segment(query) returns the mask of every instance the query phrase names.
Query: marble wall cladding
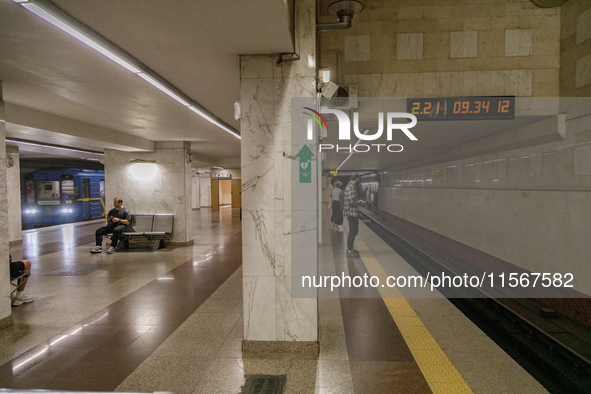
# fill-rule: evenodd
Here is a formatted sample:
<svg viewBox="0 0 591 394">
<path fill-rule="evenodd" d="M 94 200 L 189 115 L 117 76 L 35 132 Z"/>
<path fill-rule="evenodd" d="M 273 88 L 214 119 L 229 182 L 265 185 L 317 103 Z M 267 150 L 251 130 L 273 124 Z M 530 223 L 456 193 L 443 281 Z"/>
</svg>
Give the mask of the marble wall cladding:
<svg viewBox="0 0 591 394">
<path fill-rule="evenodd" d="M 509 57 L 516 56 L 532 56 L 532 29 L 509 29 L 505 31 L 505 56 Z"/>
<path fill-rule="evenodd" d="M 186 242 L 193 243 L 193 207 L 192 203 L 193 185 L 191 167 L 191 162 L 189 162 L 189 157 L 191 150 L 191 144 L 187 142 L 186 148 L 183 149 L 184 155 L 184 167 L 182 172 L 184 176 L 184 214 L 185 221 L 184 225 L 185 233 L 185 240 L 180 242 Z"/>
<path fill-rule="evenodd" d="M 450 166 L 447 168 L 448 180 L 455 181 L 461 181 L 462 179 L 462 166 L 460 165 L 452 165 L 454 166 Z"/>
<path fill-rule="evenodd" d="M 587 194 L 591 186 L 591 134 L 589 128 L 574 122 L 566 122 L 566 139 L 492 154 L 397 171 L 387 170 L 387 182 L 380 189 L 379 208 L 400 217 L 529 270 L 549 272 L 570 272 L 581 278 L 589 276 L 584 273 L 591 250 L 585 228 L 591 218 L 591 202 Z M 588 117 L 589 107 L 586 100 L 576 98 L 580 104 L 563 107 L 567 118 L 583 119 Z M 436 179 L 433 184 L 412 181 L 430 173 Z M 591 284 L 579 284 L 578 290 L 591 295 Z M 448 177 L 443 176 L 441 169 L 447 169 Z M 461 167 L 461 178 L 457 176 Z"/>
<path fill-rule="evenodd" d="M 574 175 L 587 176 L 591 176 L 591 144 L 586 144 L 581 146 L 576 146 L 574 149 Z"/>
<path fill-rule="evenodd" d="M 570 272 L 577 278 L 576 289 L 586 294 L 591 294 L 588 271 L 588 257 L 591 253 L 591 245 L 588 241 L 588 224 L 591 219 L 591 203 L 586 192 L 568 191 L 531 190 L 527 192 L 512 190 L 495 190 L 424 188 L 395 188 L 381 187 L 380 192 L 380 208 L 390 213 L 516 265 L 535 272 Z"/>
<path fill-rule="evenodd" d="M 533 178 L 542 176 L 542 155 L 540 154 L 529 155 L 529 176 Z"/>
<path fill-rule="evenodd" d="M 520 70 L 518 74 L 518 85 L 517 96 L 525 97 L 532 96 L 532 86 L 533 88 L 532 79 L 532 70 Z"/>
<path fill-rule="evenodd" d="M 529 156 L 523 156 L 519 157 L 508 159 L 507 166 L 507 173 L 509 178 L 529 178 Z"/>
<path fill-rule="evenodd" d="M 244 328 L 244 340 L 263 341 L 277 340 L 276 301 L 275 303 L 276 291 L 275 277 L 269 276 L 248 276 L 243 272 L 243 306 Z M 244 261 L 242 266 L 245 267 Z"/>
<path fill-rule="evenodd" d="M 110 201 L 117 196 L 121 197 L 124 201 L 124 206 L 128 208 L 131 213 L 161 213 L 174 214 L 173 242 L 184 243 L 192 241 L 191 196 L 191 181 L 190 164 L 186 161 L 189 144 L 175 142 L 166 144 L 157 142 L 155 152 L 135 153 L 125 152 L 108 149 L 105 150 L 105 175 L 106 201 Z M 133 159 L 156 160 L 156 171 L 150 179 L 138 179 L 132 172 Z"/>
<path fill-rule="evenodd" d="M 397 60 L 412 59 L 423 59 L 423 33 L 404 33 L 402 34 L 397 34 L 397 40 L 396 44 L 397 54 Z"/>
<path fill-rule="evenodd" d="M 584 0 L 571 0 L 560 7 L 561 26 L 560 35 L 560 54 L 559 87 L 561 97 L 591 97 L 591 46 L 589 40 L 591 37 L 591 2 Z"/>
<path fill-rule="evenodd" d="M 292 276 L 315 275 L 317 271 L 316 260 L 317 244 L 316 240 L 317 222 L 317 215 L 316 211 L 295 211 L 284 211 L 283 220 L 284 234 L 289 235 L 283 239 L 283 247 L 286 258 L 284 260 L 284 268 L 285 276 Z M 304 289 L 294 289 L 294 295 L 300 297 L 309 297 L 310 293 Z"/>
<path fill-rule="evenodd" d="M 200 207 L 200 179 L 198 175 L 199 174 L 193 174 L 191 179 L 192 185 L 192 208 L 195 209 L 199 209 Z"/>
<path fill-rule="evenodd" d="M 582 57 L 576 61 L 575 76 L 575 88 L 579 88 L 589 84 L 591 84 L 591 55 L 587 55 Z"/>
<path fill-rule="evenodd" d="M 211 207 L 211 179 L 209 173 L 202 174 L 200 176 L 199 181 L 200 203 L 200 207 Z"/>
<path fill-rule="evenodd" d="M 317 170 L 315 156 L 311 164 L 314 177 L 311 184 L 299 184 L 299 159 L 296 155 L 305 143 L 315 152 L 316 141 L 306 141 L 306 121 L 297 116 L 292 119 L 292 98 L 314 97 L 316 76 L 315 1 L 303 0 L 299 2 L 300 48 L 300 60 L 283 62 L 277 65 L 278 56 L 241 56 L 241 100 L 244 119 L 241 123 L 241 163 L 243 222 L 244 339 L 256 341 L 317 341 L 317 308 L 315 299 L 301 299 L 293 297 L 290 278 L 292 266 L 300 266 L 302 259 L 315 267 L 317 247 L 316 186 L 315 179 Z M 370 50 L 369 36 L 351 36 L 347 41 L 346 61 L 368 61 Z M 297 245 L 307 245 L 304 253 L 294 258 L 291 253 L 293 243 Z"/>
<path fill-rule="evenodd" d="M 242 112 L 241 129 L 242 138 L 247 140 L 249 144 L 265 144 L 274 143 L 274 136 L 273 132 L 274 128 L 273 105 L 273 77 L 269 78 L 247 79 L 241 80 L 241 91 L 250 93 L 247 95 L 241 95 L 241 108 Z M 253 66 L 258 65 L 255 62 Z M 248 68 L 243 71 L 246 72 Z"/>
<path fill-rule="evenodd" d="M 240 60 L 241 72 L 240 76 L 242 81 L 246 79 L 250 79 L 273 78 L 274 74 L 274 69 L 275 65 L 273 56 L 242 56 Z"/>
<path fill-rule="evenodd" d="M 293 77 L 274 80 L 276 86 L 274 99 L 275 103 L 274 110 L 274 116 L 276 120 L 276 134 L 281 137 L 275 138 L 275 144 L 288 145 L 303 142 L 306 136 L 305 132 L 301 134 L 292 133 L 291 115 L 292 109 L 292 98 L 311 97 L 315 94 L 315 82 L 314 71 L 310 70 L 309 74 L 305 76 Z M 307 123 L 307 120 L 303 122 L 304 128 Z M 302 112 L 297 108 L 298 113 Z M 309 101 L 306 106 L 309 106 Z"/>
<path fill-rule="evenodd" d="M 528 97 L 533 95 L 533 77 L 532 70 L 496 70 L 494 71 L 469 71 L 447 72 L 410 73 L 392 74 L 363 74 L 352 76 L 348 79 L 359 86 L 359 97 L 438 97 L 461 96 L 511 95 Z"/>
<path fill-rule="evenodd" d="M 430 80 L 423 86 L 422 77 L 428 74 L 459 73 L 466 71 L 489 71 L 534 70 L 533 81 L 535 86 L 532 93 L 537 96 L 558 96 L 560 87 L 556 75 L 560 72 L 561 78 L 571 83 L 574 91 L 575 60 L 590 53 L 584 48 L 575 48 L 564 57 L 564 61 L 572 63 L 572 67 L 564 72 L 561 57 L 561 44 L 575 46 L 574 29 L 576 16 L 567 22 L 573 31 L 561 37 L 561 11 L 569 7 L 578 12 L 585 11 L 586 0 L 577 0 L 561 8 L 533 9 L 527 0 L 499 0 L 475 1 L 447 6 L 437 5 L 426 6 L 422 3 L 380 0 L 356 16 L 352 29 L 320 34 L 320 64 L 336 69 L 337 55 L 346 51 L 345 39 L 351 35 L 368 34 L 371 42 L 371 58 L 364 63 L 344 61 L 342 69 L 343 77 L 346 84 L 359 83 L 360 94 L 366 97 L 374 96 L 387 97 L 359 79 L 363 76 L 379 74 L 403 76 L 396 81 L 401 88 L 398 97 L 430 97 L 435 91 Z M 471 95 L 470 91 L 478 90 L 486 92 L 487 87 L 483 89 L 468 87 L 468 93 L 463 92 L 464 87 L 457 82 L 441 89 L 437 96 L 454 96 Z M 421 74 L 405 89 L 403 79 L 414 74 Z M 332 17 L 320 15 L 319 23 L 331 22 Z M 422 37 L 421 45 L 410 44 L 414 37 L 418 41 Z M 491 95 L 518 95 L 500 91 Z M 588 24 L 581 22 L 578 29 L 587 29 Z M 579 94 L 589 96 L 587 89 Z M 512 80 L 511 85 L 516 88 L 516 82 Z M 476 93 L 483 96 L 489 93 Z"/>
<path fill-rule="evenodd" d="M 283 266 L 277 266 L 275 251 L 276 250 L 275 241 L 276 236 L 280 237 L 284 234 L 276 234 L 275 223 L 275 215 L 282 215 L 282 211 L 264 210 L 261 209 L 257 210 L 247 209 L 243 207 L 242 224 L 243 234 L 242 238 L 243 252 L 243 274 L 246 276 L 276 276 L 283 275 Z M 243 202 L 248 198 L 243 195 Z"/>
<path fill-rule="evenodd" d="M 478 181 L 479 182 L 483 180 L 482 169 L 482 163 L 478 162 L 474 164 L 474 178 L 475 184 L 476 186 Z"/>
<path fill-rule="evenodd" d="M 501 95 L 517 95 L 518 87 L 518 76 L 521 70 L 496 70 L 491 72 L 491 90 L 492 94 Z"/>
<path fill-rule="evenodd" d="M 247 145 L 242 143 L 241 149 L 242 167 L 241 165 L 242 179 L 242 207 L 246 210 L 269 209 L 275 205 L 274 200 L 275 180 L 274 176 L 275 154 L 275 145 Z"/>
<path fill-rule="evenodd" d="M 577 16 L 576 21 L 576 46 L 591 38 L 591 9 L 589 9 Z"/>
<path fill-rule="evenodd" d="M 5 262 L 9 261 L 8 241 L 8 205 L 7 188 L 6 165 L 0 165 L 0 261 L 5 263 L 0 264 L 0 293 L 3 297 L 0 297 L 0 320 L 10 316 L 11 312 L 11 301 L 9 295 L 11 290 L 10 281 L 9 265 Z M 0 163 L 6 163 L 6 144 L 3 142 L 0 145 Z M 0 122 L 0 142 L 5 140 L 6 135 L 5 126 L 5 122 Z M 4 119 L 4 102 L 0 100 L 0 119 Z"/>
<path fill-rule="evenodd" d="M 346 35 L 344 41 L 344 58 L 345 62 L 370 61 L 370 35 Z"/>
<path fill-rule="evenodd" d="M 572 176 L 574 169 L 574 148 L 564 149 L 554 151 L 544 152 L 542 155 L 542 178 L 558 178 L 563 177 L 565 173 Z"/>
<path fill-rule="evenodd" d="M 13 166 L 7 168 L 7 190 L 8 194 L 7 198 L 8 208 L 8 238 L 9 242 L 22 241 L 22 235 L 21 197 L 20 170 L 20 158 L 18 146 L 7 146 L 7 156 L 13 159 Z"/>
<path fill-rule="evenodd" d="M 478 51 L 478 31 L 461 31 L 459 32 L 450 32 L 450 58 L 468 58 L 477 57 Z"/>
<path fill-rule="evenodd" d="M 317 334 L 318 306 L 316 297 L 300 298 L 293 298 L 291 288 L 294 283 L 297 286 L 301 284 L 299 277 L 295 277 L 295 280 L 289 280 L 292 278 L 286 278 L 284 296 L 282 308 L 284 317 L 284 340 L 291 341 L 313 341 L 317 340 Z"/>
</svg>

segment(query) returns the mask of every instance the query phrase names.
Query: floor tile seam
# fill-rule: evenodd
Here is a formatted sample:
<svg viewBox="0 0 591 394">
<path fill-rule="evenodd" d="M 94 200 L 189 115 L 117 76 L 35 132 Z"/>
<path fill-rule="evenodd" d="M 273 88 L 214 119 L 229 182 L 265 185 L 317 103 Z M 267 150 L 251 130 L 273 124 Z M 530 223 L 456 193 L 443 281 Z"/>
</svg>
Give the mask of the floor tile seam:
<svg viewBox="0 0 591 394">
<path fill-rule="evenodd" d="M 68 249 L 73 251 L 78 248 L 88 248 L 93 246 L 95 242 L 82 242 L 86 238 L 91 237 L 95 234 L 89 234 L 77 236 L 72 243 L 73 245 L 69 247 L 65 245 L 64 246 L 62 241 L 51 241 L 38 243 L 34 246 L 25 245 L 23 244 L 20 249 L 16 249 L 15 251 L 22 251 L 27 250 L 32 248 L 37 250 L 37 248 L 42 249 L 46 245 L 54 245 L 58 246 L 62 243 L 63 247 L 56 250 L 52 250 L 45 253 L 39 253 L 35 254 L 35 257 L 44 256 L 49 256 L 55 253 L 61 253 Z M 193 240 L 196 241 L 198 236 L 203 235 L 202 233 L 193 236 Z M 230 236 L 234 235 L 242 230 L 237 230 L 231 233 Z M 94 223 L 92 223 L 82 225 L 80 226 L 89 226 Z M 53 229 L 50 231 L 57 231 L 57 229 Z M 211 232 L 211 230 L 209 230 L 204 233 Z M 34 257 L 29 257 L 26 259 L 31 259 Z"/>
<path fill-rule="evenodd" d="M 22 233 L 25 234 L 39 233 L 57 231 L 62 228 L 71 227 L 84 227 L 99 223 L 105 219 L 94 219 L 94 220 L 79 222 L 68 223 L 59 225 L 51 226 L 44 227 L 36 229 L 23 230 Z"/>
<path fill-rule="evenodd" d="M 413 329 L 403 323 L 397 314 L 397 310 L 402 309 L 409 311 L 410 317 L 415 317 L 420 320 L 410 305 L 402 295 L 397 288 L 384 287 L 378 289 L 392 318 L 400 331 L 423 376 L 431 388 L 433 383 L 458 383 L 462 385 L 463 389 L 467 392 L 472 392 L 471 388 L 453 365 L 447 356 L 422 322 L 420 328 L 424 336 L 424 340 L 427 344 L 423 346 L 416 344 L 417 336 L 413 334 Z M 357 239 L 362 261 L 371 275 L 376 276 L 380 279 L 380 283 L 385 283 L 388 276 L 386 272 L 359 235 Z M 429 350 L 437 358 L 437 362 L 426 364 L 423 358 L 422 359 L 416 350 Z M 440 375 L 445 369 L 452 376 L 453 380 L 441 380 Z M 453 369 L 447 368 L 449 365 Z M 437 367 L 433 370 L 432 366 Z"/>
<path fill-rule="evenodd" d="M 208 251 L 214 248 L 221 243 L 229 241 L 235 234 L 234 235 L 226 237 L 220 242 L 205 251 L 204 251 L 193 257 L 189 260 L 180 263 L 175 267 L 165 273 L 164 275 L 170 272 L 179 266 L 183 264 L 187 264 L 191 262 L 195 257 Z M 5 364 L 17 358 L 21 355 L 41 345 L 55 335 L 52 335 L 49 339 L 43 340 L 33 345 L 27 349 L 23 350 L 20 354 L 8 360 L 2 364 Z M 103 310 L 107 308 L 114 303 L 118 302 L 122 297 L 121 298 L 102 308 L 73 324 L 66 327 L 62 332 L 67 330 L 79 324 L 84 320 L 93 314 L 98 313 Z M 133 291 L 128 294 L 129 295 L 136 291 L 140 290 L 151 283 L 155 280 L 157 280 L 157 277 L 144 285 Z M 182 323 L 182 322 L 177 325 L 174 325 L 178 328 Z M 228 278 L 230 278 L 235 271 L 233 271 Z M 148 309 L 155 308 L 155 305 Z M 159 275 L 160 278 L 163 275 Z M 140 339 L 138 337 L 136 340 Z M 198 309 L 197 307 L 195 311 Z M 59 333 L 56 335 L 60 335 Z"/>
<path fill-rule="evenodd" d="M 62 249 L 72 249 L 89 244 L 90 243 L 76 243 L 82 241 L 87 238 L 93 236 L 93 234 L 87 234 L 85 235 L 79 235 L 73 238 L 71 243 L 70 241 L 68 244 L 70 246 L 66 246 L 63 241 L 47 240 L 45 242 L 41 241 L 41 242 L 37 241 L 34 245 L 29 245 L 28 242 L 21 244 L 21 248 L 16 250 L 23 251 L 33 249 L 33 250 L 37 249 L 41 249 L 47 245 L 56 245 L 61 244 L 65 247 Z"/>
<path fill-rule="evenodd" d="M 336 299 L 340 301 L 337 304 L 340 318 L 338 321 L 339 327 L 339 332 L 342 332 L 342 335 L 338 341 L 337 346 L 342 346 L 346 351 L 342 354 L 346 355 L 347 372 L 347 377 L 352 387 L 354 387 L 353 378 L 353 373 L 350 360 L 349 349 L 347 345 L 346 334 L 344 323 L 344 319 L 341 302 L 340 302 L 341 297 L 339 289 L 336 289 L 339 293 Z M 327 227 L 330 221 L 325 213 L 323 223 L 323 239 L 327 239 L 326 248 L 327 248 L 326 252 L 330 258 L 329 261 L 331 271 L 336 273 L 334 261 L 333 244 L 331 234 L 331 229 Z M 320 329 L 320 323 L 318 327 L 319 349 L 322 349 L 320 341 L 321 340 Z M 324 251 L 319 250 L 318 250 L 316 255 L 321 256 Z M 329 314 L 325 314 L 325 316 L 330 316 Z M 320 366 L 320 357 L 318 363 Z"/>
<path fill-rule="evenodd" d="M 132 372 L 120 383 L 118 387 L 122 386 L 133 374 L 136 370 L 140 368 L 146 363 L 154 362 L 160 358 L 167 357 L 173 357 L 171 356 L 162 356 L 158 353 L 158 349 L 166 343 L 163 342 L 147 357 L 138 365 L 136 369 Z M 234 328 L 239 322 L 241 314 L 239 315 L 231 330 L 229 330 L 223 341 L 220 342 L 212 356 L 204 357 L 199 358 L 210 360 L 208 359 L 222 358 L 215 356 L 218 354 Z M 214 291 L 198 308 L 182 322 L 177 327 L 166 339 L 165 341 L 178 341 L 178 338 L 174 338 L 175 334 L 181 326 L 197 313 L 200 307 L 213 295 Z M 196 381 L 194 388 L 196 388 L 203 378 L 203 373 L 205 372 L 205 368 L 199 367 L 199 377 Z M 232 277 L 241 267 L 240 265 L 236 270 L 231 273 L 228 277 L 218 288 L 224 285 L 227 281 L 232 279 Z M 166 346 L 170 346 L 169 342 Z"/>
</svg>

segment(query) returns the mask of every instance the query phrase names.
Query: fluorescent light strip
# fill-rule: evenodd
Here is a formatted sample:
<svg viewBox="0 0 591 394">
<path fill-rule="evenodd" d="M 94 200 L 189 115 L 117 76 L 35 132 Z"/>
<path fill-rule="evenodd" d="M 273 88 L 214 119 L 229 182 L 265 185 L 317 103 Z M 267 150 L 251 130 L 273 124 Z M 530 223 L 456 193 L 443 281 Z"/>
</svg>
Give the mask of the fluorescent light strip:
<svg viewBox="0 0 591 394">
<path fill-rule="evenodd" d="M 188 108 L 192 111 L 196 113 L 213 124 L 217 126 L 219 126 L 220 125 L 218 121 L 211 117 L 207 114 L 203 112 L 197 108 L 193 106 L 189 106 Z"/>
<path fill-rule="evenodd" d="M 70 148 L 59 147 L 50 145 L 38 144 L 36 143 L 26 142 L 14 140 L 5 139 L 5 142 L 17 144 L 47 148 L 74 152 L 104 156 L 104 154 L 103 153 L 99 153 L 81 150 Z"/>
<path fill-rule="evenodd" d="M 352 155 L 353 154 L 349 154 L 341 163 L 337 168 L 336 171 L 338 171 L 345 163 Z"/>
<path fill-rule="evenodd" d="M 241 139 L 241 135 L 237 134 L 236 132 L 222 124 L 218 124 L 218 127 L 226 131 L 236 138 Z"/>
<path fill-rule="evenodd" d="M 199 109 L 193 106 L 189 106 L 188 108 L 213 124 L 222 129 L 233 135 L 235 137 L 241 140 L 241 136 L 234 131 L 223 124 L 212 118 L 210 116 L 203 112 Z"/>
<path fill-rule="evenodd" d="M 336 171 L 338 171 L 351 156 L 355 153 L 354 150 L 352 150 L 349 154 L 341 163 L 337 168 Z M 360 137 L 355 144 L 354 144 L 352 149 L 353 149 L 362 141 Z M 363 135 L 367 135 L 371 129 L 369 128 L 368 128 L 364 130 Z"/>
<path fill-rule="evenodd" d="M 134 66 L 85 35 L 80 32 L 75 28 L 36 4 L 27 2 L 24 2 L 20 4 L 33 13 L 70 35 L 84 43 L 125 68 L 134 73 L 139 73 L 141 70 Z"/>
<path fill-rule="evenodd" d="M 186 107 L 190 107 L 190 104 L 175 93 L 171 90 L 166 87 L 161 83 L 152 77 L 147 74 L 141 72 L 136 74 L 149 83 L 181 104 Z"/>
<path fill-rule="evenodd" d="M 66 20 L 53 12 L 44 9 L 42 5 L 37 4 L 28 0 L 12 0 L 16 3 L 20 4 L 31 12 L 87 45 L 143 79 L 181 104 L 196 113 L 216 126 L 229 133 L 240 140 L 241 136 L 234 130 L 228 127 L 210 115 L 196 108 L 188 101 L 184 99 L 153 77 L 149 75 L 143 70 L 135 66 L 114 53 L 101 44 L 86 35 L 83 31 L 79 31 L 77 26 L 73 26 Z"/>
</svg>

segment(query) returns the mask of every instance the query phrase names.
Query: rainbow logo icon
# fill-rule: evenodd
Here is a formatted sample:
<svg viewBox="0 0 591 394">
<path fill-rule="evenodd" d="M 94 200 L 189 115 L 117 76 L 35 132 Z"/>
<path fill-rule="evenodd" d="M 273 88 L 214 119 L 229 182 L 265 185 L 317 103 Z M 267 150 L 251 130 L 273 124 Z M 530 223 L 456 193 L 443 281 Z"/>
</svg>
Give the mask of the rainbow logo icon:
<svg viewBox="0 0 591 394">
<path fill-rule="evenodd" d="M 308 124 L 307 130 L 308 136 L 308 140 L 312 140 L 313 138 L 312 120 L 313 118 L 321 129 L 322 129 L 322 122 L 327 131 L 328 131 L 328 127 L 326 121 L 322 115 L 318 112 L 308 107 L 303 107 L 303 108 L 308 110 L 312 112 L 313 113 L 306 112 L 302 112 L 305 114 L 311 117 L 312 119 L 309 119 Z"/>
</svg>

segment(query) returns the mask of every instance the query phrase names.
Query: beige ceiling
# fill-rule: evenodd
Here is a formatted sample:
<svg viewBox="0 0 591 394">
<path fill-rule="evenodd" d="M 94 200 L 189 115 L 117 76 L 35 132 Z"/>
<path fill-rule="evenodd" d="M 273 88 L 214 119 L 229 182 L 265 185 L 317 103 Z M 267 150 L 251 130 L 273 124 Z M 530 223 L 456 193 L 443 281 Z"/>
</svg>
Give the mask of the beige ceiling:
<svg viewBox="0 0 591 394">
<path fill-rule="evenodd" d="M 204 157 L 213 164 L 239 158 L 240 145 L 238 140 L 183 107 L 136 76 L 10 0 L 0 0 L 0 78 L 3 82 L 3 95 L 6 102 L 153 141 L 172 140 L 190 140 L 195 155 Z M 159 74 L 232 127 L 239 130 L 239 125 L 233 118 L 233 103 L 239 98 L 240 54 L 288 53 L 293 51 L 285 0 L 90 0 L 55 0 L 65 11 L 101 34 Z M 17 127 L 7 117 L 7 133 L 17 139 L 21 130 L 27 131 L 21 138 L 31 139 L 31 128 Z M 87 146 L 89 141 L 71 136 L 65 142 L 73 146 Z M 38 141 L 45 141 L 46 133 L 38 132 Z M 55 136 L 48 141 L 55 144 Z"/>
</svg>

